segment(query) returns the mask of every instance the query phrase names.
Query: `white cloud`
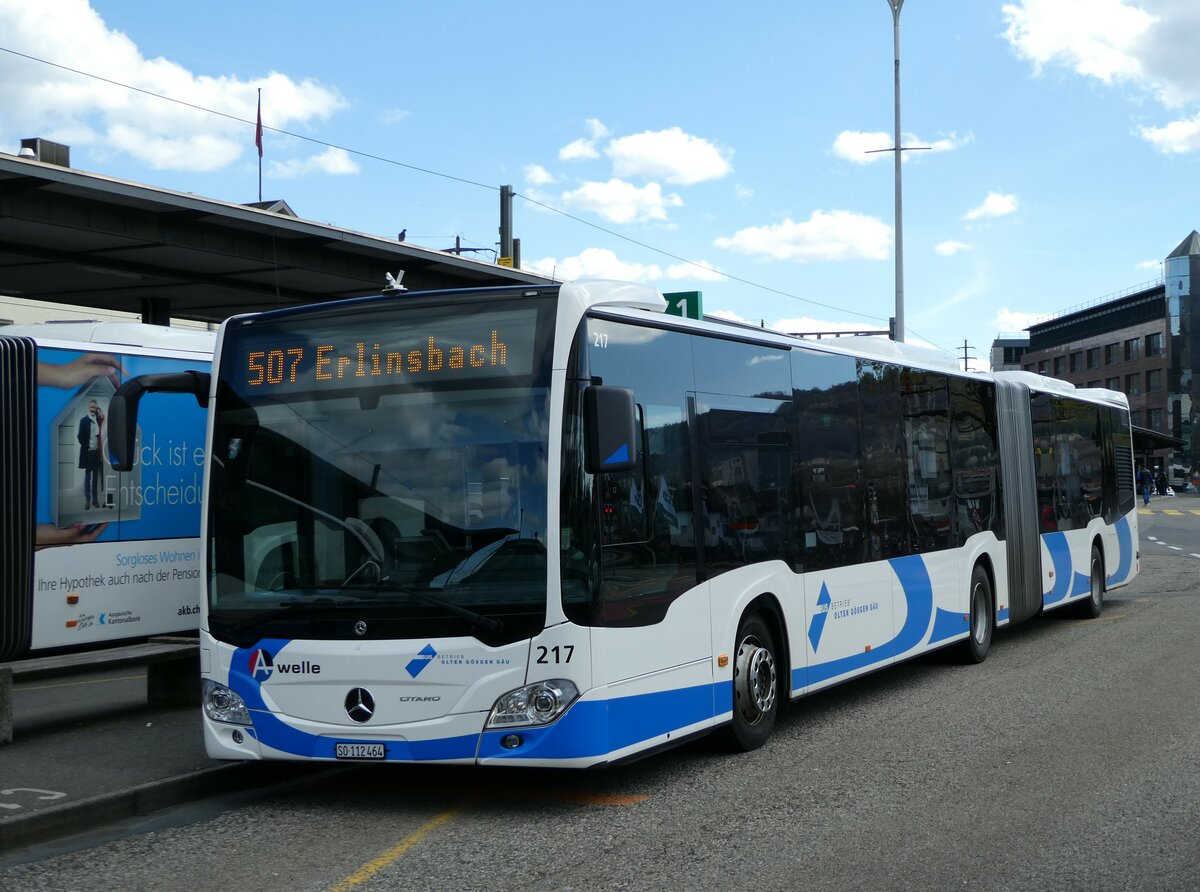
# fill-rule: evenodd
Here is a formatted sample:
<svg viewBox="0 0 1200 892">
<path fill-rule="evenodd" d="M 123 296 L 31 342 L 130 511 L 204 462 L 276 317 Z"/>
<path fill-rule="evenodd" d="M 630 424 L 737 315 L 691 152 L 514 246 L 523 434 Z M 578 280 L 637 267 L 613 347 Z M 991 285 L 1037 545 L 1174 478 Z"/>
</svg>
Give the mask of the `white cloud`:
<svg viewBox="0 0 1200 892">
<path fill-rule="evenodd" d="M 357 173 L 361 170 L 345 150 L 331 147 L 320 153 L 303 159 L 290 159 L 280 162 L 270 161 L 267 166 L 270 177 L 278 179 L 288 179 L 315 174 L 345 175 Z"/>
<path fill-rule="evenodd" d="M 562 200 L 565 205 L 574 209 L 594 212 L 610 222 L 625 223 L 667 220 L 667 209 L 682 206 L 683 200 L 676 194 L 664 195 L 659 184 L 650 183 L 640 188 L 622 180 L 611 179 L 606 182 L 588 182 L 581 185 L 579 189 L 563 193 Z"/>
<path fill-rule="evenodd" d="M 1159 152 L 1165 154 L 1182 154 L 1197 150 L 1200 146 L 1200 115 L 1188 119 L 1178 120 L 1161 127 L 1139 127 L 1139 135 L 1153 146 Z"/>
<path fill-rule="evenodd" d="M 972 246 L 961 241 L 947 240 L 936 245 L 934 251 L 941 256 L 953 256 L 962 251 L 971 249 Z"/>
<path fill-rule="evenodd" d="M 1002 12 L 1009 25 L 1005 35 L 1019 56 L 1032 62 L 1036 74 L 1052 63 L 1060 65 L 1082 76 L 1095 78 L 1107 84 L 1124 84 L 1145 92 L 1170 109 L 1200 101 L 1200 54 L 1195 52 L 1196 34 L 1200 32 L 1200 5 L 1191 0 L 1023 0 L 1005 5 Z M 1197 117 L 1185 117 L 1160 127 L 1139 127 L 1139 134 L 1165 155 L 1200 150 Z"/>
<path fill-rule="evenodd" d="M 696 260 L 689 263 L 684 263 L 669 265 L 666 270 L 667 278 L 673 280 L 721 281 L 727 278 L 710 263 L 704 260 Z"/>
<path fill-rule="evenodd" d="M 595 145 L 596 141 L 603 138 L 609 134 L 609 129 L 597 118 L 588 118 L 585 122 L 585 127 L 589 133 L 588 137 L 576 139 L 559 150 L 559 159 L 563 161 L 596 159 L 600 157 Z"/>
<path fill-rule="evenodd" d="M 1146 270 L 1151 270 L 1157 272 L 1161 270 L 1162 266 L 1162 260 L 1145 260 L 1140 262 L 1136 266 L 1137 269 Z"/>
<path fill-rule="evenodd" d="M 81 147 L 126 153 L 156 169 L 215 170 L 255 152 L 253 123 L 245 124 L 4 53 L 0 58 L 0 80 L 4 85 L 0 108 L 0 145 L 7 146 L 32 133 Z M 0 2 L 0 29 L 5 45 L 143 90 L 252 121 L 256 118 L 257 88 L 262 87 L 264 125 L 281 128 L 323 120 L 347 104 L 338 91 L 311 80 L 296 81 L 277 72 L 245 81 L 233 76 L 197 75 L 169 59 L 146 59 L 131 38 L 110 28 L 85 0 L 57 0 L 53 3 Z M 268 158 L 280 143 L 267 132 L 266 137 Z"/>
<path fill-rule="evenodd" d="M 1000 309 L 994 319 L 993 324 L 997 331 L 1009 333 L 1020 332 L 1044 317 L 1044 314 L 1020 311 L 1014 311 L 1006 307 Z"/>
<path fill-rule="evenodd" d="M 753 188 L 737 183 L 734 187 L 735 198 L 743 205 L 749 203 L 753 198 L 755 193 Z"/>
<path fill-rule="evenodd" d="M 400 123 L 409 118 L 412 114 L 410 110 L 396 109 L 386 109 L 381 116 L 381 120 L 386 124 L 392 125 Z"/>
<path fill-rule="evenodd" d="M 1107 84 L 1125 83 L 1148 92 L 1166 106 L 1175 107 L 1200 99 L 1200 56 L 1195 51 L 1195 35 L 1200 29 L 1200 6 L 1193 0 L 1023 0 L 1004 5 L 1002 12 L 1009 25 L 1005 35 L 1020 57 L 1032 61 L 1035 73 L 1050 65 L 1060 65 L 1086 77 L 1096 78 Z"/>
<path fill-rule="evenodd" d="M 831 149 L 835 156 L 845 160 L 864 165 L 883 160 L 892 160 L 889 152 L 876 151 L 890 148 L 893 143 L 892 135 L 882 132 L 864 132 L 844 130 L 838 134 Z"/>
<path fill-rule="evenodd" d="M 1008 215 L 1015 212 L 1018 207 L 1018 200 L 1015 195 L 989 192 L 982 204 L 966 212 L 962 219 L 972 221 L 987 218 L 994 218 Z"/>
<path fill-rule="evenodd" d="M 1019 56 L 1032 62 L 1039 74 L 1047 64 L 1055 63 L 1063 65 L 1082 75 L 1095 77 L 1107 83 L 1117 80 L 1142 81 L 1146 75 L 1137 51 L 1139 39 L 1155 21 L 1155 17 L 1142 8 L 1117 0 L 1023 0 L 1002 6 L 1002 13 L 1008 25 L 1005 36 Z"/>
<path fill-rule="evenodd" d="M 879 151 L 890 149 L 894 142 L 892 134 L 880 131 L 866 132 L 845 130 L 839 133 L 832 147 L 833 154 L 841 159 L 864 165 L 884 161 L 894 163 L 891 151 Z M 974 142 L 974 136 L 970 133 L 962 137 L 952 132 L 930 143 L 911 133 L 902 133 L 901 144 L 903 148 L 915 148 L 924 147 L 934 153 L 951 151 Z M 902 160 L 907 160 L 913 153 L 903 153 Z"/>
<path fill-rule="evenodd" d="M 960 138 L 956 132 L 952 132 L 941 138 L 929 143 L 930 150 L 935 153 L 950 151 L 967 146 L 974 142 L 974 134 L 970 132 Z"/>
<path fill-rule="evenodd" d="M 534 187 L 547 185 L 555 182 L 556 178 L 542 166 L 537 164 L 529 164 L 524 167 L 525 180 L 527 184 Z"/>
<path fill-rule="evenodd" d="M 525 264 L 526 268 L 546 276 L 553 276 L 559 280 L 566 281 L 595 278 L 637 282 L 657 281 L 663 278 L 662 269 L 654 264 L 629 263 L 621 260 L 613 251 L 603 248 L 589 248 L 577 255 L 560 259 L 549 257 Z"/>
<path fill-rule="evenodd" d="M 839 261 L 855 259 L 883 260 L 890 256 L 893 243 L 893 228 L 877 218 L 842 210 L 829 211 L 815 210 L 807 221 L 797 222 L 789 218 L 780 223 L 742 229 L 732 236 L 718 238 L 715 243 L 719 247 L 781 260 L 790 260 L 802 263 L 812 261 Z"/>
<path fill-rule="evenodd" d="M 676 126 L 662 131 L 648 131 L 612 140 L 604 151 L 613 160 L 613 172 L 616 177 L 641 177 L 651 179 L 661 179 L 671 184 L 688 185 L 721 178 L 733 171 L 729 161 L 732 151 L 721 148 L 706 140 L 686 133 Z"/>
<path fill-rule="evenodd" d="M 565 161 L 588 159 L 594 159 L 600 156 L 592 140 L 580 138 L 573 141 L 560 149 L 558 155 L 559 159 Z"/>
<path fill-rule="evenodd" d="M 639 282 L 678 281 L 684 280 L 699 281 L 718 281 L 725 278 L 709 263 L 700 259 L 691 263 L 672 264 L 665 269 L 655 264 L 644 264 L 622 261 L 613 250 L 603 248 L 588 248 L 577 255 L 560 259 L 549 257 L 529 263 L 525 263 L 525 267 L 540 274 L 567 281 L 582 279 L 610 279 Z"/>
</svg>

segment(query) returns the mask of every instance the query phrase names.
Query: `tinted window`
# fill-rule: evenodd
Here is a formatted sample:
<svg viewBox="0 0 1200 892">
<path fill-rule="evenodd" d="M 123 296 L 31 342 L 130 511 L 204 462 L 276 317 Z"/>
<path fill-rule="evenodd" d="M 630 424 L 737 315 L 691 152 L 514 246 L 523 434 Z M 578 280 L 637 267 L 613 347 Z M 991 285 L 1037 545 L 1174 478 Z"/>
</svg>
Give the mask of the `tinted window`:
<svg viewBox="0 0 1200 892">
<path fill-rule="evenodd" d="M 973 535 L 988 530 L 1003 538 L 1002 502 L 999 490 L 998 455 L 994 384 L 951 377 L 949 384 L 951 428 L 951 460 L 959 545 Z"/>
<path fill-rule="evenodd" d="M 787 397 L 791 390 L 788 350 L 774 347 L 730 341 L 714 338 L 696 337 L 693 342 L 695 368 L 696 390 L 703 392 L 749 396 L 764 396 L 779 399 Z"/>
<path fill-rule="evenodd" d="M 1064 399 L 1054 398 L 1056 414 L 1058 489 L 1058 516 L 1060 529 L 1076 529 L 1085 527 L 1091 518 L 1103 515 L 1102 460 L 1102 441 L 1097 407 Z"/>
<path fill-rule="evenodd" d="M 1035 392 L 1031 396 L 1031 415 L 1034 445 L 1035 470 L 1040 532 L 1053 532 L 1059 528 L 1055 504 L 1055 495 L 1057 475 L 1054 432 L 1054 416 L 1050 395 Z"/>
<path fill-rule="evenodd" d="M 863 530 L 861 486 L 861 463 L 857 371 L 854 359 L 797 349 L 792 352 L 796 429 L 794 467 L 794 500 L 800 561 L 806 571 L 856 563 L 863 559 Z"/>
<path fill-rule="evenodd" d="M 1113 408 L 1107 410 L 1108 418 L 1107 434 L 1111 441 L 1111 460 L 1114 466 L 1114 472 L 1111 476 L 1115 478 L 1115 499 L 1106 499 L 1106 506 L 1110 506 L 1105 519 L 1112 523 L 1118 516 L 1126 514 L 1134 509 L 1136 496 L 1134 474 L 1132 441 L 1129 426 L 1130 421 L 1129 414 L 1123 410 Z"/>
<path fill-rule="evenodd" d="M 952 483 L 950 461 L 950 426 L 946 375 L 906 369 L 901 376 L 904 429 L 907 452 L 908 499 L 911 522 L 910 533 L 912 550 L 921 552 L 944 549 L 952 546 Z"/>
<path fill-rule="evenodd" d="M 691 337 L 685 333 L 637 326 L 603 319 L 589 319 L 586 324 L 588 369 L 592 382 L 632 388 L 638 406 L 641 431 L 638 466 L 630 473 L 598 475 L 597 485 L 601 501 L 601 576 L 597 623 L 610 626 L 644 625 L 659 621 L 675 598 L 696 584 L 695 531 L 693 525 L 687 391 L 693 390 Z"/>
<path fill-rule="evenodd" d="M 906 467 L 901 406 L 899 368 L 885 363 L 861 360 L 858 364 L 863 467 L 865 494 L 864 508 L 867 527 L 867 560 L 885 559 L 908 553 L 908 510 L 906 502 Z"/>
<path fill-rule="evenodd" d="M 704 539 L 706 563 L 710 576 L 757 561 L 786 559 L 788 548 L 790 453 L 790 401 L 698 394 L 696 410 L 699 423 L 701 488 L 706 522 Z"/>
</svg>

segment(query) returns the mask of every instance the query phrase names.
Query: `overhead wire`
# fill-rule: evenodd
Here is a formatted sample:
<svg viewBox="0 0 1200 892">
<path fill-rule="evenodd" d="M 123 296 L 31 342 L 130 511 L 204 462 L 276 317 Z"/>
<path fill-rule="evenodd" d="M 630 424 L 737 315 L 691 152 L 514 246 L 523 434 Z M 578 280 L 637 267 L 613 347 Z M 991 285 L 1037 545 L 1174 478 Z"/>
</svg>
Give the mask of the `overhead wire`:
<svg viewBox="0 0 1200 892">
<path fill-rule="evenodd" d="M 858 312 L 801 296 L 710 267 L 587 220 L 525 194 L 513 192 L 525 201 L 580 224 L 646 250 L 732 281 L 775 295 L 841 313 L 878 322 L 885 321 L 884 317 Z M 9 48 L 0 46 L 2 52 L 157 99 L 174 103 L 200 112 L 214 115 L 239 123 L 256 127 L 256 121 L 189 102 Z M 330 142 L 281 128 L 262 125 L 263 130 L 363 158 L 498 193 L 499 187 Z M 952 356 L 956 355 L 937 345 L 932 345 Z"/>
</svg>

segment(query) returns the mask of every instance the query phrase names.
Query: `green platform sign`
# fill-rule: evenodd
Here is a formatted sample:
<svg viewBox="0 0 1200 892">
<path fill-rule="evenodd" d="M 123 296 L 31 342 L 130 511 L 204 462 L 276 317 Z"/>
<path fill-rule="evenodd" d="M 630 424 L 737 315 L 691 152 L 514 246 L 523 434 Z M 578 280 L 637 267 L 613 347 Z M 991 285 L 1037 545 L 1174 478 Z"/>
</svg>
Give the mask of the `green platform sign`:
<svg viewBox="0 0 1200 892">
<path fill-rule="evenodd" d="M 702 301 L 702 291 L 666 293 L 662 294 L 668 304 L 666 312 L 673 315 L 699 320 L 703 318 Z"/>
</svg>

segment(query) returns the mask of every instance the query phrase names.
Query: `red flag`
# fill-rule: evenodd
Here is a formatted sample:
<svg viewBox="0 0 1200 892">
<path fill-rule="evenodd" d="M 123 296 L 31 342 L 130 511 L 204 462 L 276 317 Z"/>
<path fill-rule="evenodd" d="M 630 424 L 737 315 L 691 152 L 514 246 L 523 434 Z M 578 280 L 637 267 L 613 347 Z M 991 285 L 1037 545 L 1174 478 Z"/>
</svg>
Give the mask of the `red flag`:
<svg viewBox="0 0 1200 892">
<path fill-rule="evenodd" d="M 261 116 L 261 89 L 258 96 L 258 107 L 255 140 L 259 158 L 263 158 L 263 128 Z"/>
</svg>

